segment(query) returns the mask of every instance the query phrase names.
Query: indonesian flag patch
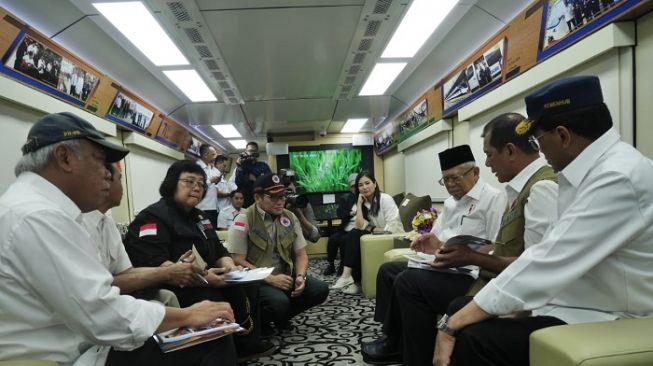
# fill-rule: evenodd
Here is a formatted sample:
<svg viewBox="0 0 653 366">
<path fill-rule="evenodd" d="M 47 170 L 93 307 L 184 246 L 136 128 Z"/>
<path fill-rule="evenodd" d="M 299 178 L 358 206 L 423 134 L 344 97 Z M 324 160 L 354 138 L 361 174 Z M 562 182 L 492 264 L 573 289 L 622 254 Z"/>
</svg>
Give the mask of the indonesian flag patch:
<svg viewBox="0 0 653 366">
<path fill-rule="evenodd" d="M 157 224 L 155 223 L 149 223 L 140 226 L 139 234 L 139 238 L 141 237 L 148 236 L 157 235 Z"/>
<path fill-rule="evenodd" d="M 232 226 L 233 226 L 234 229 L 241 231 L 245 231 L 246 227 L 246 223 L 243 221 L 235 221 Z"/>
</svg>

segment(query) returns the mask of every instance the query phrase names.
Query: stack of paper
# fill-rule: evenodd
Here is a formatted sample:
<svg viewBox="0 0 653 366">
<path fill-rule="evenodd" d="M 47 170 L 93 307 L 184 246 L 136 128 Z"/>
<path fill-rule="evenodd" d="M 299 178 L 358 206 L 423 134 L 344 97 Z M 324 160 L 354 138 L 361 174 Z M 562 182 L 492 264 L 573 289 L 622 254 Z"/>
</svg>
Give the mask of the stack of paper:
<svg viewBox="0 0 653 366">
<path fill-rule="evenodd" d="M 240 271 L 236 271 L 230 272 L 224 274 L 225 281 L 229 283 L 248 282 L 261 280 L 269 276 L 275 268 L 269 267 L 260 267 L 262 268 L 250 269 L 244 269 Z"/>
<path fill-rule="evenodd" d="M 154 335 L 155 339 L 164 353 L 186 348 L 209 341 L 234 333 L 245 330 L 239 324 L 220 319 L 215 321 L 205 327 L 196 329 L 187 327 L 175 329 Z"/>
<path fill-rule="evenodd" d="M 428 254 L 420 252 L 417 252 L 413 254 L 407 254 L 403 255 L 408 259 L 408 267 L 433 271 L 445 272 L 449 273 L 460 274 L 471 274 L 478 268 L 475 266 L 466 266 L 451 268 L 437 268 L 430 265 L 437 259 L 435 255 Z"/>
</svg>

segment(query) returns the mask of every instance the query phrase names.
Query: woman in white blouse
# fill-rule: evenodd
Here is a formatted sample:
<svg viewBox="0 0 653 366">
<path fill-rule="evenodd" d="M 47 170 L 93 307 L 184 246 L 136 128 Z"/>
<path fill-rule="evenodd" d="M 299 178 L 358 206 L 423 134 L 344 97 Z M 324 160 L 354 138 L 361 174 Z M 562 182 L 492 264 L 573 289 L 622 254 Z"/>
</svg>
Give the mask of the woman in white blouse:
<svg viewBox="0 0 653 366">
<path fill-rule="evenodd" d="M 361 269 L 361 261 L 360 238 L 364 235 L 372 233 L 382 233 L 387 232 L 392 233 L 403 232 L 403 227 L 399 215 L 398 208 L 390 195 L 381 192 L 373 175 L 368 171 L 361 171 L 356 178 L 356 191 L 357 197 L 356 206 L 355 227 L 346 235 L 345 242 L 344 264 L 342 276 L 337 280 L 332 289 L 340 289 L 347 294 L 356 294 L 360 292 Z"/>
</svg>

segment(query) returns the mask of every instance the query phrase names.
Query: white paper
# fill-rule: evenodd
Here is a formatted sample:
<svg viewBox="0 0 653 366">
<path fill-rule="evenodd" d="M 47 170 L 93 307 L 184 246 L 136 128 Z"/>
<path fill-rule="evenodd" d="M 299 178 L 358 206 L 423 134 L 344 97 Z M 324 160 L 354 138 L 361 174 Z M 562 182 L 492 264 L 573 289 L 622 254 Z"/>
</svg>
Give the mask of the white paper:
<svg viewBox="0 0 653 366">
<path fill-rule="evenodd" d="M 323 197 L 323 204 L 335 203 L 336 202 L 335 198 L 335 194 L 324 194 Z"/>
</svg>

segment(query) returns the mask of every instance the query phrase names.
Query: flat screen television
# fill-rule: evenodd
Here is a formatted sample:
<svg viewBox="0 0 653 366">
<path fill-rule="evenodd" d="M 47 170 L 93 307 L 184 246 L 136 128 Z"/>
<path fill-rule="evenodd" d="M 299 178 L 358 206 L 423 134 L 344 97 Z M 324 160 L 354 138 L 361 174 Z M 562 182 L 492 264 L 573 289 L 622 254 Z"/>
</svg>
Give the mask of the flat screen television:
<svg viewBox="0 0 653 366">
<path fill-rule="evenodd" d="M 360 172 L 363 155 L 361 149 L 355 148 L 345 148 L 341 149 L 333 149 L 298 151 L 289 151 L 289 167 L 295 171 L 297 184 L 302 191 L 311 193 L 314 192 L 327 193 L 348 191 L 347 178 L 350 174 Z"/>
</svg>

